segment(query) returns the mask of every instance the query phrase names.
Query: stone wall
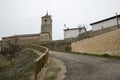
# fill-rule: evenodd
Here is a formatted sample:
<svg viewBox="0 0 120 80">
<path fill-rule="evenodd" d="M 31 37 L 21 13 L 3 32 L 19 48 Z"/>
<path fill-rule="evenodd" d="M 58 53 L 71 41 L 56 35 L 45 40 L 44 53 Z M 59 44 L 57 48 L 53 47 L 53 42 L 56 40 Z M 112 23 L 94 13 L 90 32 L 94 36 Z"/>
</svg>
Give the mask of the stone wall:
<svg viewBox="0 0 120 80">
<path fill-rule="evenodd" d="M 34 42 L 44 41 L 48 41 L 49 39 L 49 34 L 45 33 L 41 34 L 35 36 L 29 37 L 24 37 L 18 38 L 18 43 L 22 44 L 26 44 Z"/>
<path fill-rule="evenodd" d="M 39 37 L 40 41 L 47 41 L 51 40 L 50 35 L 49 33 L 41 33 Z"/>
<path fill-rule="evenodd" d="M 4 37 L 3 36 L 2 41 L 9 41 L 13 44 L 14 44 L 16 39 L 17 39 L 17 43 L 20 44 L 27 44 L 33 42 L 43 41 L 47 41 L 51 38 L 48 37 L 50 37 L 48 33 L 42 33 L 40 34 L 35 34 L 23 35 L 19 35 L 8 37 Z M 4 43 L 2 43 L 6 45 L 8 44 Z"/>
<path fill-rule="evenodd" d="M 50 49 L 50 50 L 57 51 L 65 52 L 66 51 L 71 51 L 71 42 L 69 41 L 60 40 L 56 41 L 46 41 L 38 43 L 36 44 L 39 45 L 44 46 Z"/>
<path fill-rule="evenodd" d="M 111 55 L 119 55 L 120 57 L 120 29 L 116 29 L 118 30 L 114 30 L 110 32 L 106 33 L 93 37 L 79 41 L 75 42 L 72 43 L 71 46 L 73 52 L 76 52 L 89 53 L 102 54 L 107 53 Z"/>
<path fill-rule="evenodd" d="M 79 35 L 80 36 L 75 39 L 75 41 L 76 41 L 88 38 L 100 35 L 104 33 L 105 33 L 118 29 L 118 26 L 111 26 L 113 27 L 105 28 L 100 30 L 94 31 L 90 30 L 92 31 L 88 31 Z"/>
</svg>

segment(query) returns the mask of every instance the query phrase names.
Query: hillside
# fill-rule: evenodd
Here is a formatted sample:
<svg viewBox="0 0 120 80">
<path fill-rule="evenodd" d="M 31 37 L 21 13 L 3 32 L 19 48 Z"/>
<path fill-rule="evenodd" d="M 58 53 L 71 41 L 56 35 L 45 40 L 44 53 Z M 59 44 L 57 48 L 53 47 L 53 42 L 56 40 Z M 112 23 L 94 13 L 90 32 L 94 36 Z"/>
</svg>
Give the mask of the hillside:
<svg viewBox="0 0 120 80">
<path fill-rule="evenodd" d="M 111 55 L 119 55 L 120 57 L 120 29 L 119 29 L 106 33 L 102 34 L 98 36 L 93 37 L 79 41 L 75 42 L 74 41 L 71 45 L 73 53 L 74 52 L 78 52 L 93 53 L 102 54 L 103 53 L 107 53 Z"/>
<path fill-rule="evenodd" d="M 11 65 L 11 64 L 4 56 L 0 54 L 0 80 L 30 80 L 29 77 L 31 75 L 33 75 L 34 69 L 34 64 L 33 66 L 34 62 L 33 60 L 39 56 L 37 55 L 36 54 L 36 53 L 31 50 L 27 49 L 24 49 L 19 52 L 17 52 L 17 56 L 15 57 L 13 61 L 15 62 Z"/>
</svg>

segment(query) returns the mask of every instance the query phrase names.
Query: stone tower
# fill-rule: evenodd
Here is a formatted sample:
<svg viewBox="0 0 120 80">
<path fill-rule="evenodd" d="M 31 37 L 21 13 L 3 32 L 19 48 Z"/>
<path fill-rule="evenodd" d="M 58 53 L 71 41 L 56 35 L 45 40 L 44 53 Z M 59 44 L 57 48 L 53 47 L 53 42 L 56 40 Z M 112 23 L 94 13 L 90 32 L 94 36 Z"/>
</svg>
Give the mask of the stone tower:
<svg viewBox="0 0 120 80">
<path fill-rule="evenodd" d="M 42 21 L 41 24 L 42 22 L 41 27 L 41 33 L 49 33 L 50 37 L 50 41 L 52 38 L 52 22 L 51 15 L 47 15 L 49 14 L 47 12 L 46 15 L 42 17 Z"/>
</svg>

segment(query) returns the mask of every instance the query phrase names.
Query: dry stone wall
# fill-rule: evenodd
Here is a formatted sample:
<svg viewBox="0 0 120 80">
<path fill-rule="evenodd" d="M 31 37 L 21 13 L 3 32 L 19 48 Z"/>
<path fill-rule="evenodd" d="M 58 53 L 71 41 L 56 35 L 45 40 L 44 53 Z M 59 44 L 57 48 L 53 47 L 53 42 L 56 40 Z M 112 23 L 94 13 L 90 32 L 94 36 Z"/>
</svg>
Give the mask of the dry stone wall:
<svg viewBox="0 0 120 80">
<path fill-rule="evenodd" d="M 112 55 L 119 55 L 120 57 L 120 29 L 116 29 L 118 30 L 114 30 L 110 32 L 103 34 L 102 34 L 98 36 L 93 37 L 79 41 L 75 42 L 72 43 L 71 46 L 73 52 L 77 52 L 88 53 L 103 54 L 106 53 Z"/>
</svg>

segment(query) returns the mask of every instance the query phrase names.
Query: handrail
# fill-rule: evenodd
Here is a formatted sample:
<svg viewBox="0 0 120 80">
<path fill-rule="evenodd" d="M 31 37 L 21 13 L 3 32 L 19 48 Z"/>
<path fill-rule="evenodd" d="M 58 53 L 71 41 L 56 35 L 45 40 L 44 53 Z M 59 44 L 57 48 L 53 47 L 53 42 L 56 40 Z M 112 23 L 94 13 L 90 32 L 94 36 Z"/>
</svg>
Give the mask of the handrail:
<svg viewBox="0 0 120 80">
<path fill-rule="evenodd" d="M 34 61 L 35 63 L 34 68 L 35 66 L 34 72 L 34 76 L 35 80 L 37 80 L 37 76 L 38 74 L 47 63 L 48 59 L 49 52 L 48 48 L 42 46 L 36 45 L 25 45 L 26 48 L 29 48 L 34 49 L 38 51 L 44 53 L 36 59 Z"/>
</svg>

